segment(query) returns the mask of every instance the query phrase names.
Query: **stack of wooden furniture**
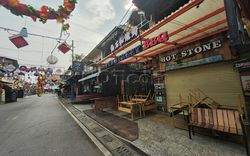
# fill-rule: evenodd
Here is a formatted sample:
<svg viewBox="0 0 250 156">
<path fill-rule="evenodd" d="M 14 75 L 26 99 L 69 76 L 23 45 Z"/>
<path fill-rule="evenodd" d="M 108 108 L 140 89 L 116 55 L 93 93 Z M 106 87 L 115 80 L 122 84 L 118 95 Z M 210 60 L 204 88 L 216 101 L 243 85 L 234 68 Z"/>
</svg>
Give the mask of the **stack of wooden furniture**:
<svg viewBox="0 0 250 156">
<path fill-rule="evenodd" d="M 122 101 L 118 101 L 118 110 L 124 112 L 130 113 L 131 115 L 132 120 L 134 119 L 134 115 L 135 113 L 139 113 L 140 117 L 142 117 L 142 113 L 144 117 L 145 116 L 145 112 L 148 110 L 156 109 L 157 107 L 157 105 L 154 98 L 155 98 L 154 95 L 151 96 L 149 91 L 148 95 L 135 95 L 131 97 L 126 96 L 123 96 L 123 100 Z"/>
<path fill-rule="evenodd" d="M 201 90 L 197 88 L 198 89 L 196 89 L 191 90 L 190 88 L 189 98 L 190 104 L 191 102 L 192 107 L 198 107 L 202 105 L 206 107 L 208 107 L 212 109 L 214 108 L 214 109 L 219 107 L 219 103 L 218 103 L 210 97 L 207 95 Z"/>
<path fill-rule="evenodd" d="M 155 94 L 154 94 L 150 96 L 150 92 L 147 96 L 139 95 L 135 95 L 132 99 L 131 97 L 131 101 L 132 101 L 141 105 L 141 109 L 143 116 L 144 118 L 145 116 L 145 112 L 149 110 L 154 110 L 154 109 L 156 110 L 157 109 L 157 105 L 155 101 Z"/>
<path fill-rule="evenodd" d="M 131 97 L 127 96 L 123 96 L 122 100 L 120 102 L 120 98 L 118 96 L 118 111 L 126 112 L 127 113 L 131 114 L 131 119 L 134 120 L 134 114 L 138 112 L 140 113 L 140 118 L 141 116 L 141 105 L 138 103 L 131 101 Z"/>
<path fill-rule="evenodd" d="M 240 136 L 243 138 L 245 144 L 247 155 L 249 156 L 249 150 L 246 129 L 246 125 L 249 125 L 245 114 L 244 108 L 241 101 L 240 101 L 238 110 L 227 109 L 223 109 L 219 108 L 219 104 L 216 102 L 211 98 L 210 98 L 199 89 L 195 90 L 197 91 L 192 90 L 190 94 L 191 99 L 191 103 L 189 106 L 189 116 L 188 114 L 189 120 L 188 128 L 189 130 L 189 138 L 192 139 L 192 134 L 194 135 L 195 134 L 194 129 L 194 127 L 198 127 L 223 132 Z"/>
</svg>

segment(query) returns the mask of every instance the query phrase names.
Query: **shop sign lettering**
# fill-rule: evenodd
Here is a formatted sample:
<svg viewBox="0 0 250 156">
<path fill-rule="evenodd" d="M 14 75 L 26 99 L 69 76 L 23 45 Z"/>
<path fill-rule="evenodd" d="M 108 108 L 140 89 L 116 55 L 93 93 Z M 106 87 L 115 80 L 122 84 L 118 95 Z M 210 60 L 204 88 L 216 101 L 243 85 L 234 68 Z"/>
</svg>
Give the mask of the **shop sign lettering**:
<svg viewBox="0 0 250 156">
<path fill-rule="evenodd" d="M 141 45 L 140 45 L 136 47 L 117 57 L 113 60 L 112 60 L 107 63 L 107 67 L 109 67 L 126 59 L 141 52 L 142 50 L 142 49 Z"/>
<path fill-rule="evenodd" d="M 238 68 L 250 68 L 250 62 L 245 62 L 243 63 L 239 63 L 235 64 L 235 67 Z"/>
<path fill-rule="evenodd" d="M 197 55 L 197 54 L 213 50 L 213 49 L 217 49 L 222 47 L 222 42 L 219 40 L 205 44 L 202 45 L 194 48 L 182 51 L 182 52 L 169 55 L 165 56 L 161 58 L 160 59 L 161 62 L 168 62 L 172 61 L 177 60 L 177 58 L 183 59 L 189 57 Z"/>
<path fill-rule="evenodd" d="M 118 49 L 119 48 L 132 39 L 138 36 L 139 34 L 139 30 L 137 26 L 135 26 L 130 30 L 132 31 L 127 32 L 121 36 L 120 37 L 115 43 L 111 44 L 110 49 L 111 53 Z"/>
<path fill-rule="evenodd" d="M 219 62 L 224 60 L 224 59 L 223 55 L 217 55 L 213 56 L 206 58 L 201 59 L 188 62 L 177 64 L 166 64 L 166 71 L 168 71 L 177 69 L 181 69 L 183 68 L 195 66 L 205 64 Z"/>
<path fill-rule="evenodd" d="M 168 40 L 169 40 L 168 32 L 163 32 L 160 34 L 156 37 L 155 37 L 148 39 L 144 42 L 143 49 L 144 50 L 148 49 L 160 43 L 162 43 Z"/>
</svg>

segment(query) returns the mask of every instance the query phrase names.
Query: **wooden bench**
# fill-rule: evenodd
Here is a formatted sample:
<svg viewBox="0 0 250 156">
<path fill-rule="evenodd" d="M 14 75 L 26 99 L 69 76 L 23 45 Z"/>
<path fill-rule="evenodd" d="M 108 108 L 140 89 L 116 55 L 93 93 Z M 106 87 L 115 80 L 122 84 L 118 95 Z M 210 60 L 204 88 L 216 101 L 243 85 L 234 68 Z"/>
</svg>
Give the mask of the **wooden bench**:
<svg viewBox="0 0 250 156">
<path fill-rule="evenodd" d="M 242 119 L 242 114 L 238 113 L 240 112 L 236 110 L 218 109 L 202 108 L 190 108 L 189 115 L 189 127 L 188 125 L 189 133 L 189 138 L 192 139 L 191 132 L 191 130 L 194 136 L 194 127 L 199 127 L 203 128 L 210 129 L 227 133 L 229 133 L 237 135 L 242 136 L 244 140 L 247 154 L 249 156 L 249 151 L 247 137 L 246 129 L 243 118 Z"/>
</svg>

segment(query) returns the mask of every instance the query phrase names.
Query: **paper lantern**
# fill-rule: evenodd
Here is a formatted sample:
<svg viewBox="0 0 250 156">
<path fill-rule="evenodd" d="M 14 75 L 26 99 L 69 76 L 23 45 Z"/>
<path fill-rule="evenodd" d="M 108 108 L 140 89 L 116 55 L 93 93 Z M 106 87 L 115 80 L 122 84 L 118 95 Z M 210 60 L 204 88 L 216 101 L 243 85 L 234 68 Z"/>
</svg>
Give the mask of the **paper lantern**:
<svg viewBox="0 0 250 156">
<path fill-rule="evenodd" d="M 36 71 L 34 74 L 34 76 L 39 76 L 40 74 L 40 73 Z"/>
<path fill-rule="evenodd" d="M 23 72 L 19 72 L 18 75 L 25 75 L 25 73 Z"/>
<path fill-rule="evenodd" d="M 20 35 L 23 37 L 28 37 L 28 32 L 26 27 L 23 27 L 20 32 Z"/>
<path fill-rule="evenodd" d="M 56 57 L 52 55 L 50 55 L 49 57 L 48 55 L 47 62 L 50 64 L 56 64 L 58 61 L 57 57 Z"/>
<path fill-rule="evenodd" d="M 65 42 L 63 43 L 58 46 L 58 49 L 65 54 L 66 53 L 71 49 L 71 46 L 69 45 Z"/>
<path fill-rule="evenodd" d="M 10 41 L 18 48 L 21 48 L 28 45 L 27 41 L 19 34 L 15 35 L 14 35 L 10 37 L 9 36 Z"/>
<path fill-rule="evenodd" d="M 53 69 L 52 68 L 48 68 L 47 70 L 47 74 L 52 74 L 53 73 Z"/>
<path fill-rule="evenodd" d="M 42 72 L 46 70 L 45 69 L 41 67 L 40 68 L 39 66 L 38 71 Z"/>
<path fill-rule="evenodd" d="M 21 66 L 18 68 L 22 71 L 26 71 L 27 67 L 25 66 Z"/>
<path fill-rule="evenodd" d="M 56 72 L 56 74 L 60 75 L 60 73 L 61 75 L 63 71 L 61 69 L 57 69 Z"/>
</svg>

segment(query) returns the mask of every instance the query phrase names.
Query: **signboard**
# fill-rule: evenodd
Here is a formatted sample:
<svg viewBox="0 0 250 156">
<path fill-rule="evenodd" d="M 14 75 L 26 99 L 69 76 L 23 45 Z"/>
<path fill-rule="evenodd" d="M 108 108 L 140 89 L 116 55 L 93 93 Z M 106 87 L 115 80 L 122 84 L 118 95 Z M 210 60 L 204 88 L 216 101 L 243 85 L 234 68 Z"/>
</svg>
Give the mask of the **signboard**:
<svg viewBox="0 0 250 156">
<path fill-rule="evenodd" d="M 120 38 L 113 44 L 111 44 L 110 49 L 111 53 L 115 51 L 117 49 L 118 49 L 123 45 L 132 39 L 138 36 L 139 34 L 139 30 L 137 26 L 134 26 L 131 30 L 131 31 L 125 33 L 124 35 L 120 36 Z"/>
<path fill-rule="evenodd" d="M 160 61 L 163 62 L 169 62 L 178 60 L 182 60 L 189 57 L 192 57 L 200 53 L 202 53 L 213 50 L 213 49 L 217 49 L 222 47 L 222 42 L 219 40 L 211 42 L 210 42 L 206 44 L 201 45 L 194 48 L 189 49 L 182 51 L 179 53 L 177 53 L 165 56 L 160 58 Z"/>
<path fill-rule="evenodd" d="M 142 50 L 142 46 L 140 45 L 136 47 L 117 57 L 115 58 L 117 59 L 112 60 L 107 63 L 107 67 L 109 67 L 126 59 L 132 56 L 141 52 Z"/>
<path fill-rule="evenodd" d="M 143 50 L 146 50 L 160 43 L 162 43 L 170 39 L 169 38 L 169 37 L 167 32 L 163 32 L 156 37 L 151 38 L 146 40 L 145 42 L 144 40 Z"/>
<path fill-rule="evenodd" d="M 156 37 L 154 37 L 146 40 L 146 42 L 145 40 L 143 45 L 144 46 L 140 45 L 132 49 L 121 55 L 116 57 L 116 59 L 112 60 L 107 63 L 107 67 L 109 67 L 124 60 L 141 52 L 144 50 L 146 50 L 160 43 L 162 43 L 168 40 L 169 38 L 168 34 L 167 32 L 163 32 L 160 34 Z"/>
<path fill-rule="evenodd" d="M 250 96 L 250 74 L 248 73 L 242 76 L 241 77 L 241 81 L 244 93 L 245 96 Z"/>
<path fill-rule="evenodd" d="M 250 62 L 246 62 L 242 63 L 236 63 L 235 66 L 237 68 L 250 68 Z"/>
<path fill-rule="evenodd" d="M 215 55 L 217 56 L 213 56 L 197 60 L 183 63 L 177 64 L 167 64 L 166 67 L 166 71 L 177 69 L 181 69 L 182 68 L 194 66 L 204 64 L 212 63 L 217 62 L 225 60 L 224 59 L 223 55 Z"/>
<path fill-rule="evenodd" d="M 73 61 L 72 70 L 75 72 L 82 72 L 83 70 L 83 63 L 79 61 Z"/>
</svg>

